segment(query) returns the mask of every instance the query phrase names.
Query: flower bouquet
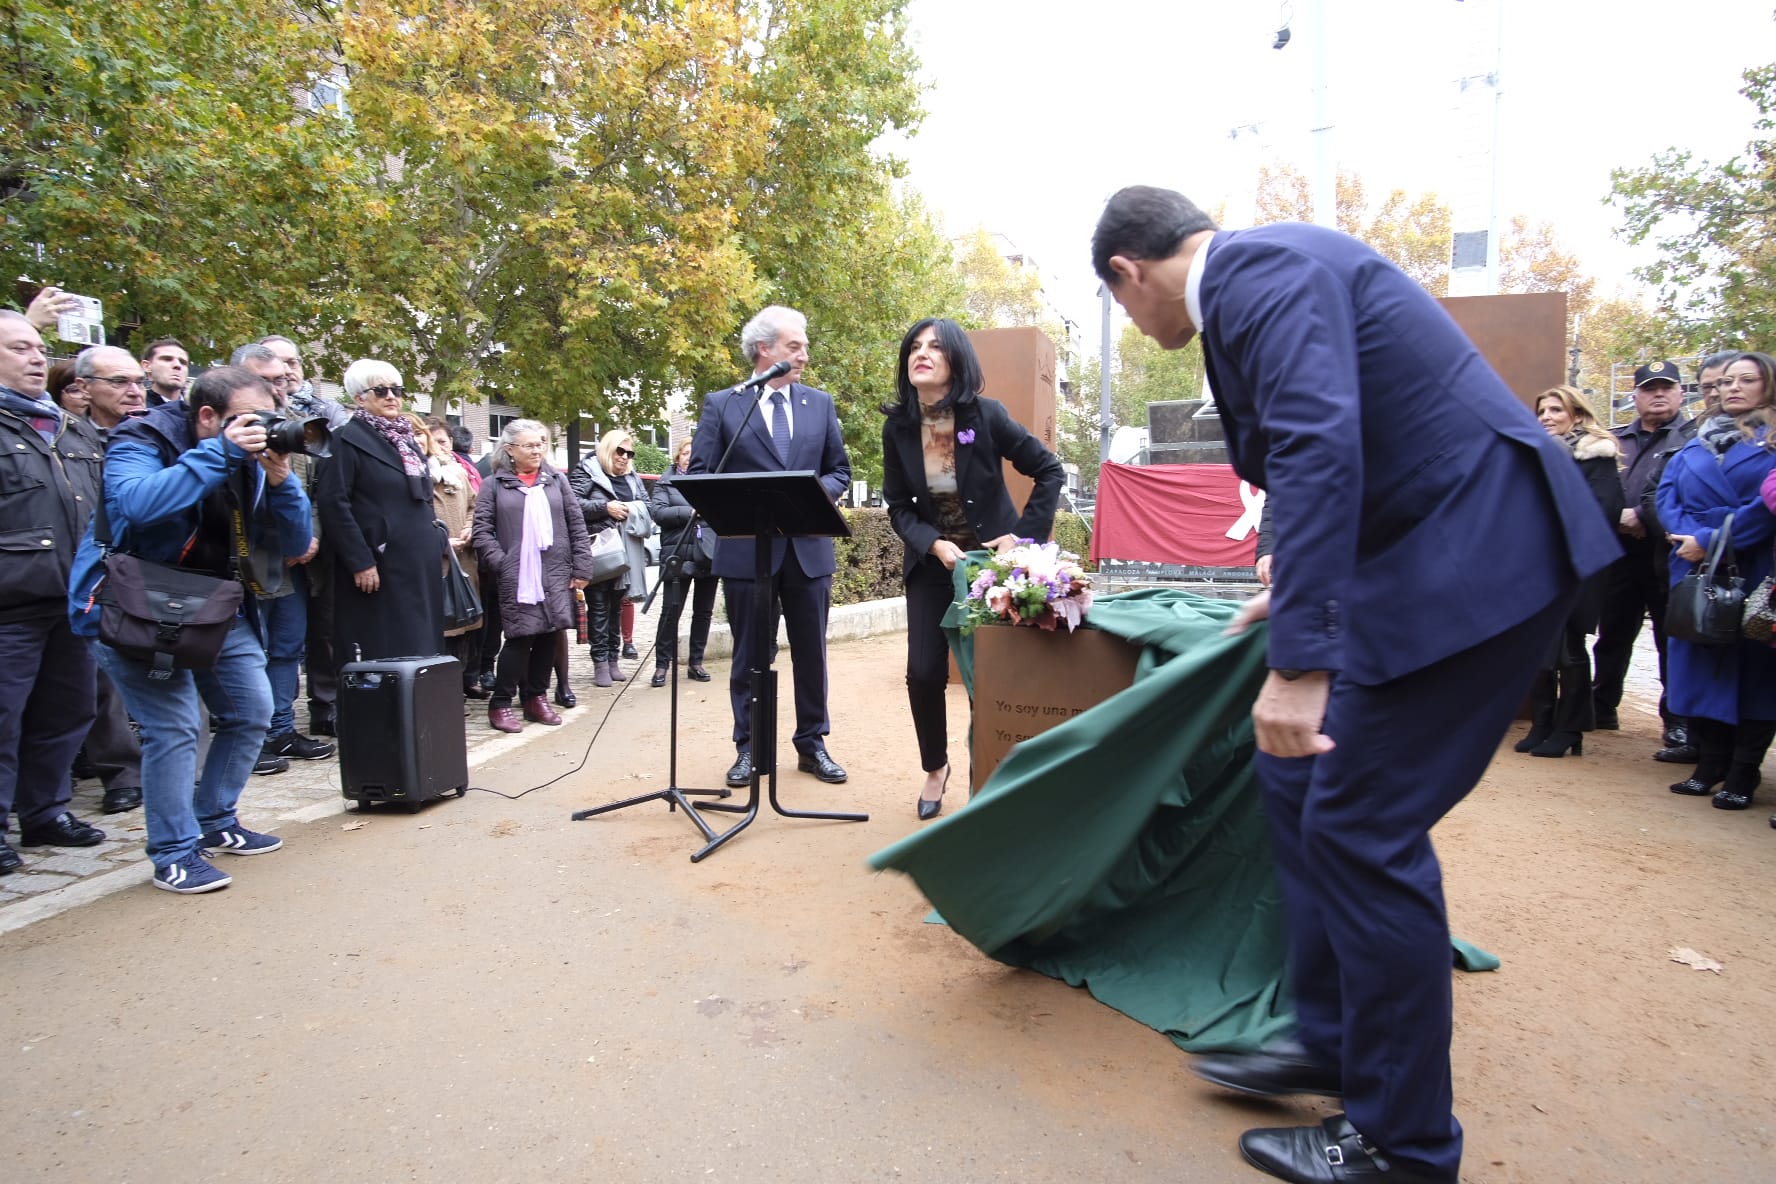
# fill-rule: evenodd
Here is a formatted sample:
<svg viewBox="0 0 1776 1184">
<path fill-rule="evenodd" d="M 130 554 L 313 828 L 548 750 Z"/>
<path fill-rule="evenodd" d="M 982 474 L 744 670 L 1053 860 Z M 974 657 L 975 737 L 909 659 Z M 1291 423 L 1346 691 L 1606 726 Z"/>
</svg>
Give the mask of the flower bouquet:
<svg viewBox="0 0 1776 1184">
<path fill-rule="evenodd" d="M 1077 628 L 1092 604 L 1090 576 L 1079 566 L 1076 555 L 1061 550 L 1055 542 L 1039 544 L 1024 538 L 1018 545 L 996 555 L 984 563 L 969 563 L 965 572 L 969 581 L 960 628 L 965 637 L 982 625 L 1005 623 L 1027 625 L 1053 631 L 1064 621 L 1070 631 Z"/>
</svg>

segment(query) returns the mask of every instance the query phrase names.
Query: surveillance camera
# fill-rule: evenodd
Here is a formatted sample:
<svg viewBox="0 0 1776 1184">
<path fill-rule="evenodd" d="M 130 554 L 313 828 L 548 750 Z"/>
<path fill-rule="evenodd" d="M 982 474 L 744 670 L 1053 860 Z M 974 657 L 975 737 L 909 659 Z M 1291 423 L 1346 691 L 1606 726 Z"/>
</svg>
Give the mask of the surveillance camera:
<svg viewBox="0 0 1776 1184">
<path fill-rule="evenodd" d="M 1291 36 L 1291 30 L 1286 26 L 1278 30 L 1275 41 L 1272 48 L 1276 50 L 1281 50 L 1290 42 Z"/>
</svg>

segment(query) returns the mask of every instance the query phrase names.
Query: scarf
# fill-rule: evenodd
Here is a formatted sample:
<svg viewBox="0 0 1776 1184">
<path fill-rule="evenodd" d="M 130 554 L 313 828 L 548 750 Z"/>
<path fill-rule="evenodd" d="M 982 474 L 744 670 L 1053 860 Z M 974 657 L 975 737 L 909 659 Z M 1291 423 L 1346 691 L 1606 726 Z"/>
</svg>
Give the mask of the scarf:
<svg viewBox="0 0 1776 1184">
<path fill-rule="evenodd" d="M 1716 459 L 1717 463 L 1724 463 L 1725 455 L 1735 443 L 1749 440 L 1733 417 L 1723 414 L 1710 418 L 1701 425 L 1696 434 L 1704 446 Z"/>
<path fill-rule="evenodd" d="M 426 471 L 425 459 L 417 443 L 412 424 L 402 415 L 387 418 L 372 415 L 361 409 L 353 414 L 395 448 L 402 462 L 404 471 L 408 477 L 421 477 Z"/>
<path fill-rule="evenodd" d="M 445 489 L 453 492 L 463 489 L 467 483 L 467 478 L 463 470 L 453 459 L 448 461 L 436 456 L 429 456 L 427 460 L 427 469 L 435 486 L 441 486 Z"/>
<path fill-rule="evenodd" d="M 8 387 L 0 387 L 0 408 L 12 413 L 29 422 L 47 444 L 53 445 L 62 427 L 63 411 L 46 394 L 34 400 Z"/>
<path fill-rule="evenodd" d="M 541 567 L 541 553 L 553 546 L 554 530 L 545 481 L 539 477 L 538 484 L 520 487 L 524 500 L 516 601 L 521 604 L 542 604 L 545 598 Z"/>
</svg>

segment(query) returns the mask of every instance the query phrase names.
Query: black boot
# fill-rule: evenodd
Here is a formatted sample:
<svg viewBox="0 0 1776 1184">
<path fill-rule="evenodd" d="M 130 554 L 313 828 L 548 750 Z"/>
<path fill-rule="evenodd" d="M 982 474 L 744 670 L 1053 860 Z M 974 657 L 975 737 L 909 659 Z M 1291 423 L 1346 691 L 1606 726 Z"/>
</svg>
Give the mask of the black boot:
<svg viewBox="0 0 1776 1184">
<path fill-rule="evenodd" d="M 1532 720 L 1529 731 L 1514 747 L 1517 753 L 1530 753 L 1546 741 L 1552 731 L 1555 705 L 1555 689 L 1552 672 L 1543 671 L 1538 673 L 1531 692 Z"/>
<path fill-rule="evenodd" d="M 1722 790 L 1713 796 L 1713 804 L 1717 809 L 1741 810 L 1749 807 L 1761 782 L 1760 766 L 1776 731 L 1776 721 L 1744 719 L 1735 727 L 1731 761 Z"/>
<path fill-rule="evenodd" d="M 1734 726 L 1720 721 L 1696 716 L 1689 723 L 1690 738 L 1697 746 L 1699 754 L 1696 766 L 1690 777 L 1669 787 L 1671 792 L 1687 796 L 1709 796 L 1726 777 L 1732 762 L 1735 730 Z"/>
</svg>

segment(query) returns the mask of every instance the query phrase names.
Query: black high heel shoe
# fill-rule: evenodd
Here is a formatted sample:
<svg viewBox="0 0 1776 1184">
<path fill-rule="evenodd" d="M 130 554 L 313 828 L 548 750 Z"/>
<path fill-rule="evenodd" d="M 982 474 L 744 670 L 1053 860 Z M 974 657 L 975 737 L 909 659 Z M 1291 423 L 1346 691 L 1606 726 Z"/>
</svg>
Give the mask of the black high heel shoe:
<svg viewBox="0 0 1776 1184">
<path fill-rule="evenodd" d="M 1549 727 L 1538 725 L 1532 725 L 1526 736 L 1514 745 L 1514 750 L 1519 753 L 1527 753 L 1531 752 L 1548 740 L 1552 733 Z"/>
<path fill-rule="evenodd" d="M 917 803 L 917 816 L 922 821 L 927 821 L 938 816 L 942 808 L 942 800 L 950 776 L 951 766 L 946 764 L 943 782 L 940 788 L 940 797 L 935 800 L 928 800 L 920 796 Z"/>
<path fill-rule="evenodd" d="M 1576 756 L 1582 756 L 1583 750 L 1582 733 L 1553 732 L 1539 744 L 1528 750 L 1531 756 L 1554 758 L 1564 757 L 1569 749 Z"/>
</svg>

